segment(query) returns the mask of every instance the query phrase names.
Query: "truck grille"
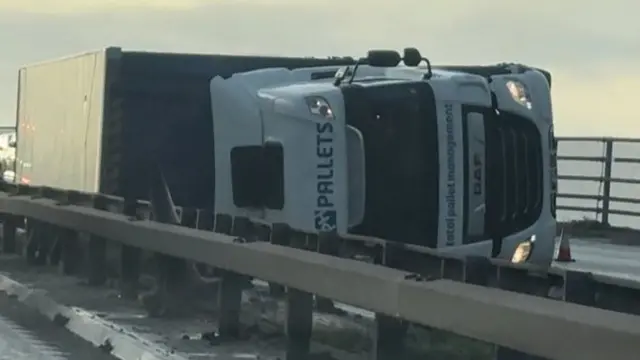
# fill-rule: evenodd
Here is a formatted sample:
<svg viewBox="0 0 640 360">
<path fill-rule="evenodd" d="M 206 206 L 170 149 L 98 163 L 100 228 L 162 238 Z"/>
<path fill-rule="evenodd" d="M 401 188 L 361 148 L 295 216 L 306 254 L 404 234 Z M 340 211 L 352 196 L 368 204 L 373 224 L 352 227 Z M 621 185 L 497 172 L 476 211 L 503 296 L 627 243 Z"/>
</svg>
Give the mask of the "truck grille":
<svg viewBox="0 0 640 360">
<path fill-rule="evenodd" d="M 532 225 L 540 215 L 543 203 L 543 168 L 541 135 L 535 124 L 526 118 L 518 115 L 502 111 L 487 118 L 485 124 L 487 168 L 486 186 L 487 190 L 486 207 L 486 229 L 491 236 L 503 237 L 509 234 L 521 231 Z"/>
</svg>

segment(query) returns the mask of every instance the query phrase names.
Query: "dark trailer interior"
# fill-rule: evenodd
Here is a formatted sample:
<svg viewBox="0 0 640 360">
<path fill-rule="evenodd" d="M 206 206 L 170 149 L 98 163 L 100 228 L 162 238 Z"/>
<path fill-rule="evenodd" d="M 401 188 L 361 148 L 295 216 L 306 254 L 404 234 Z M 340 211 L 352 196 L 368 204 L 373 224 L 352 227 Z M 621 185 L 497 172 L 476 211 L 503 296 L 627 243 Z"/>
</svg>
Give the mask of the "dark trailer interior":
<svg viewBox="0 0 640 360">
<path fill-rule="evenodd" d="M 305 58 L 181 54 L 122 51 L 118 48 L 109 48 L 107 54 L 104 119 L 103 123 L 100 180 L 100 192 L 108 194 L 147 199 L 149 165 L 157 163 L 164 174 L 174 201 L 179 206 L 212 209 L 214 201 L 214 168 L 213 125 L 209 87 L 210 79 L 216 76 L 229 77 L 234 73 L 272 67 L 296 68 L 329 65 L 345 65 L 354 63 L 352 58 Z"/>
</svg>

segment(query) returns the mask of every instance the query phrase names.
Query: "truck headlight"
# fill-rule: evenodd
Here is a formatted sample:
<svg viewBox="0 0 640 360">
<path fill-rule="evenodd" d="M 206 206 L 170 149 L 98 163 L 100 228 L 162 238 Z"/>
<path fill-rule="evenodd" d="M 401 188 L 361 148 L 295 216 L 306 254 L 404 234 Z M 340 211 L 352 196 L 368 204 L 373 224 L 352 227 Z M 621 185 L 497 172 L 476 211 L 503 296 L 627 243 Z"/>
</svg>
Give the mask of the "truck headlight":
<svg viewBox="0 0 640 360">
<path fill-rule="evenodd" d="M 533 108 L 532 107 L 532 102 L 526 87 L 523 83 L 513 80 L 509 80 L 511 81 L 507 81 L 506 86 L 511 95 L 514 100 L 529 109 Z"/>
<path fill-rule="evenodd" d="M 535 244 L 535 234 L 531 238 L 520 243 L 515 250 L 511 260 L 512 263 L 521 263 L 526 262 L 529 258 L 532 252 L 533 248 Z"/>
<path fill-rule="evenodd" d="M 310 113 L 321 117 L 327 120 L 334 120 L 334 115 L 332 109 L 327 100 L 322 97 L 318 96 L 310 96 L 305 98 Z"/>
</svg>

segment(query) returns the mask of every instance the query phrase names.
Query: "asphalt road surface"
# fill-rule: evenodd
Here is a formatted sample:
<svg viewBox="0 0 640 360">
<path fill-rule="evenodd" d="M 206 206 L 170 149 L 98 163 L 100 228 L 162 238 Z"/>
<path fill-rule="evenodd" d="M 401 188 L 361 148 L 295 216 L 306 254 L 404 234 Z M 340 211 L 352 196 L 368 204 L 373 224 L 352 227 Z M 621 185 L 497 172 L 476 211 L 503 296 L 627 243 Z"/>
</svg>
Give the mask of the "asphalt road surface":
<svg viewBox="0 0 640 360">
<path fill-rule="evenodd" d="M 640 246 L 629 246 L 608 244 L 600 241 L 584 240 L 573 238 L 570 241 L 572 257 L 576 262 L 566 263 L 554 263 L 554 267 L 590 272 L 598 274 L 640 282 Z"/>
<path fill-rule="evenodd" d="M 0 297 L 0 360 L 115 360 L 115 358 L 103 352 L 59 326 L 17 300 L 2 293 Z"/>
</svg>

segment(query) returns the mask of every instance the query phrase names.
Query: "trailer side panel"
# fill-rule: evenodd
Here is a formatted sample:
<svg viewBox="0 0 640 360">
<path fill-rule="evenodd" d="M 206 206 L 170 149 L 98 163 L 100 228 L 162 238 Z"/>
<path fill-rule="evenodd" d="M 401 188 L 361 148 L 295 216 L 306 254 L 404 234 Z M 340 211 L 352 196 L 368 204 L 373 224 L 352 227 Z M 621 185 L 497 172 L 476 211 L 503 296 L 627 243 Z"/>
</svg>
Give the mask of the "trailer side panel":
<svg viewBox="0 0 640 360">
<path fill-rule="evenodd" d="M 105 54 L 102 50 L 73 57 L 25 67 L 19 70 L 19 82 L 17 124 L 18 140 L 16 155 L 16 181 L 26 183 L 96 193 L 99 189 L 99 178 L 104 89 Z"/>
</svg>

